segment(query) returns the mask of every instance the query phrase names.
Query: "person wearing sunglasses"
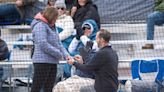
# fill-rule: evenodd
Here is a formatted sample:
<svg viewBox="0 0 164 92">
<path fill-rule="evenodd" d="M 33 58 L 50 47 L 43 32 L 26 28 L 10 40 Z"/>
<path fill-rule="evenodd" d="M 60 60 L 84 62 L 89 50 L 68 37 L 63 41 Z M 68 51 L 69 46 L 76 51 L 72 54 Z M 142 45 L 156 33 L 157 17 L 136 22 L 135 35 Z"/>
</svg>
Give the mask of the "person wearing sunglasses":
<svg viewBox="0 0 164 92">
<path fill-rule="evenodd" d="M 58 0 L 56 1 L 54 6 L 55 6 L 58 12 L 58 17 L 55 24 L 56 24 L 56 26 L 59 32 L 59 37 L 63 45 L 67 50 L 68 48 L 68 47 L 74 37 L 74 35 L 73 34 L 75 30 L 74 29 L 74 23 L 72 17 L 66 14 L 66 5 L 64 0 Z M 59 76 L 61 75 L 66 78 L 69 77 L 70 77 L 70 71 L 67 71 L 69 67 L 68 64 L 64 64 L 64 68 L 63 69 L 62 65 L 58 65 L 58 70 L 59 70 L 57 74 L 58 77 L 57 78 L 61 77 Z M 61 80 L 56 80 L 59 81 Z"/>
<path fill-rule="evenodd" d="M 96 34 L 96 33 L 99 29 L 97 23 L 93 20 L 91 19 L 87 19 L 89 20 L 84 21 L 82 25 L 81 30 L 83 33 L 83 34 L 80 38 L 80 40 L 77 40 L 75 36 L 69 46 L 68 50 L 71 56 L 75 56 L 73 55 L 79 54 L 79 48 L 83 47 L 87 45 L 87 42 L 92 41 L 93 41 L 93 46 L 91 46 L 91 50 L 92 49 L 98 50 L 98 46 L 97 46 L 96 42 L 94 42 Z"/>
<path fill-rule="evenodd" d="M 57 9 L 58 13 L 58 17 L 56 21 L 56 26 L 58 27 L 59 31 L 59 37 L 63 44 L 65 48 L 69 48 L 68 47 L 70 43 L 73 38 L 74 28 L 74 23 L 72 17 L 66 14 L 66 5 L 64 0 L 58 0 L 54 3 L 56 4 L 54 5 Z"/>
</svg>

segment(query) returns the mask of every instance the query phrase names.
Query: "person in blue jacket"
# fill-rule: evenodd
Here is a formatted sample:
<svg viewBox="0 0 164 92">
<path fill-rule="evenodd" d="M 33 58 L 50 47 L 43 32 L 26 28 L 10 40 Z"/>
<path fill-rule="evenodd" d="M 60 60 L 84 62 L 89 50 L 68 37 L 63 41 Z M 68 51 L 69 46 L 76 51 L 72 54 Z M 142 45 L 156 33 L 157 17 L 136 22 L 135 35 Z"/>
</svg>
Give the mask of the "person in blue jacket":
<svg viewBox="0 0 164 92">
<path fill-rule="evenodd" d="M 80 39 L 79 41 L 76 37 L 74 38 L 73 39 L 69 46 L 68 50 L 70 54 L 70 55 L 75 56 L 73 55 L 79 54 L 79 48 L 86 46 L 87 42 L 90 41 L 94 41 L 96 36 L 96 33 L 99 29 L 97 24 L 94 20 L 90 19 L 89 19 L 85 21 L 84 21 L 82 25 L 81 30 L 83 34 L 80 38 Z M 96 42 L 94 43 L 93 44 L 92 49 L 98 49 L 97 46 Z"/>
<path fill-rule="evenodd" d="M 79 49 L 86 46 L 87 44 L 87 42 L 92 41 L 94 41 L 96 36 L 96 33 L 99 29 L 96 22 L 94 20 L 90 19 L 89 19 L 85 21 L 84 21 L 82 25 L 81 30 L 83 33 L 84 34 L 80 37 L 79 41 L 75 36 L 73 39 L 70 44 L 68 48 L 68 51 L 71 56 L 73 56 L 77 54 L 79 54 Z M 71 65 L 67 64 L 65 64 L 64 67 L 64 77 L 68 78 L 69 77 L 71 76 Z M 96 42 L 93 42 L 93 44 L 92 49 L 96 51 L 98 50 L 98 47 Z"/>
</svg>

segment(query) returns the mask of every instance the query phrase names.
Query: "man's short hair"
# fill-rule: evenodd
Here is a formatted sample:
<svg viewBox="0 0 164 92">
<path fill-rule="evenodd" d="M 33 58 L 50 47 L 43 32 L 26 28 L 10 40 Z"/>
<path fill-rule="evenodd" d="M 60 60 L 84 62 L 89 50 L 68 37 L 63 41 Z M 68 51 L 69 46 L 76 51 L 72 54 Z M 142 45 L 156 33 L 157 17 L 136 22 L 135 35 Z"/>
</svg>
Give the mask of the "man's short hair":
<svg viewBox="0 0 164 92">
<path fill-rule="evenodd" d="M 111 36 L 110 32 L 104 29 L 100 29 L 99 34 L 99 38 L 103 38 L 106 42 L 109 42 L 110 38 L 111 40 Z"/>
</svg>

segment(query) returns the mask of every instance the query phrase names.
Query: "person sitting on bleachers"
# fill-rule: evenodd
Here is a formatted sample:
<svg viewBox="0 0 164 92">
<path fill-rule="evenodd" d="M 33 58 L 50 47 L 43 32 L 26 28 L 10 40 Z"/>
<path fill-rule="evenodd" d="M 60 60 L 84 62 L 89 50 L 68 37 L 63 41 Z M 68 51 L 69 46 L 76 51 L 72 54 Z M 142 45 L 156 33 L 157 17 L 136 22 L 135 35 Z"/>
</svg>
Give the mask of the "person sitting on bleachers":
<svg viewBox="0 0 164 92">
<path fill-rule="evenodd" d="M 55 23 L 59 33 L 59 37 L 62 43 L 66 50 L 67 48 L 68 50 L 68 47 L 74 37 L 73 32 L 74 34 L 75 29 L 74 31 L 74 23 L 72 17 L 66 14 L 66 5 L 64 0 L 58 0 L 56 1 L 54 6 L 57 8 L 58 13 L 58 17 L 56 21 L 56 23 Z M 60 81 L 61 78 L 60 77 L 64 75 L 64 77 L 67 77 L 67 74 L 64 72 L 63 65 L 58 65 L 57 81 Z M 64 64 L 64 67 L 68 66 Z M 65 72 L 67 70 L 66 68 Z"/>
<path fill-rule="evenodd" d="M 47 3 L 51 1 L 52 3 L 52 0 L 43 1 L 37 0 L 16 0 L 16 2 L 12 2 L 4 3 L 0 4 L 0 25 L 4 25 L 19 24 L 23 23 L 30 24 L 34 16 L 35 15 L 39 12 L 43 10 L 48 4 L 49 4 L 51 3 Z"/>
<path fill-rule="evenodd" d="M 87 42 L 90 41 L 94 41 L 93 45 L 92 49 L 93 49 L 97 50 L 98 48 L 97 43 L 93 40 L 95 40 L 96 34 L 96 33 L 99 29 L 95 21 L 91 19 L 89 19 L 85 21 L 84 22 L 82 25 L 81 30 L 83 34 L 82 36 L 81 34 L 80 40 L 76 40 L 78 39 L 75 37 L 73 39 L 70 44 L 68 48 L 68 52 L 69 52 L 71 56 L 73 56 L 77 54 L 79 54 L 79 48 L 86 46 Z M 71 76 L 71 65 L 67 64 L 65 64 L 64 67 L 64 77 L 68 78 L 69 77 Z"/>
<path fill-rule="evenodd" d="M 164 24 L 164 0 L 155 0 L 155 11 L 152 13 L 148 15 L 147 20 L 147 40 L 153 40 L 154 38 L 154 32 L 155 28 L 154 30 L 155 25 L 160 25 Z M 142 49 L 154 49 L 154 45 L 152 44 L 147 44 L 143 46 Z"/>
<path fill-rule="evenodd" d="M 54 6 L 57 8 L 59 16 L 58 17 L 55 24 L 56 24 L 56 26 L 58 29 L 59 33 L 59 37 L 62 42 L 62 43 L 66 49 L 67 49 L 73 38 L 74 37 L 73 34 L 75 30 L 74 27 L 74 23 L 72 17 L 66 14 L 66 5 L 64 0 L 58 0 L 56 1 Z"/>
<path fill-rule="evenodd" d="M 94 41 L 96 36 L 96 33 L 99 29 L 96 22 L 94 20 L 90 19 L 89 19 L 85 21 L 84 21 L 82 25 L 81 30 L 83 34 L 80 36 L 80 40 L 77 40 L 77 39 L 75 36 L 69 46 L 68 50 L 70 54 L 70 55 L 75 56 L 73 55 L 79 54 L 79 48 L 86 46 L 86 43 L 89 41 Z M 93 49 L 98 49 L 96 42 L 93 44 Z"/>
</svg>

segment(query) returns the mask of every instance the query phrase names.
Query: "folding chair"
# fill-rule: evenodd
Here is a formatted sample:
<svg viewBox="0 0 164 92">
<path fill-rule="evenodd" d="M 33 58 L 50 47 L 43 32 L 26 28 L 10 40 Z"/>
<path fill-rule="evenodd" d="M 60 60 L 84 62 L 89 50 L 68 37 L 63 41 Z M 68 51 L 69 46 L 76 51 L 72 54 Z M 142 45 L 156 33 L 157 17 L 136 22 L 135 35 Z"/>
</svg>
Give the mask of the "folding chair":
<svg viewBox="0 0 164 92">
<path fill-rule="evenodd" d="M 148 60 L 150 61 L 142 60 L 136 60 L 132 61 L 131 65 L 131 69 L 132 75 L 133 80 L 131 80 L 131 87 L 132 85 L 131 90 L 133 92 L 162 92 L 161 89 L 163 88 L 162 81 L 163 83 L 164 69 L 164 60 L 156 59 L 154 60 Z"/>
</svg>

